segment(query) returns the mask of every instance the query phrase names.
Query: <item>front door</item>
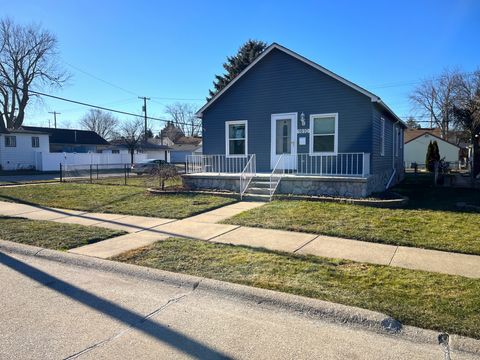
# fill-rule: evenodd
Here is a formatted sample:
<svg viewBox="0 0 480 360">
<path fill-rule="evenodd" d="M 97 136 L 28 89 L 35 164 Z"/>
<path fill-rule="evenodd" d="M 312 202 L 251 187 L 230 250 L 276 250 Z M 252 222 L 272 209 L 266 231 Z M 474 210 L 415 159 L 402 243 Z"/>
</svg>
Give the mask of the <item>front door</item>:
<svg viewBox="0 0 480 360">
<path fill-rule="evenodd" d="M 281 154 L 285 154 L 282 163 L 278 166 L 287 169 L 296 169 L 296 158 L 297 118 L 297 113 L 288 113 L 284 114 L 272 114 L 271 119 L 271 170 L 275 167 Z"/>
</svg>

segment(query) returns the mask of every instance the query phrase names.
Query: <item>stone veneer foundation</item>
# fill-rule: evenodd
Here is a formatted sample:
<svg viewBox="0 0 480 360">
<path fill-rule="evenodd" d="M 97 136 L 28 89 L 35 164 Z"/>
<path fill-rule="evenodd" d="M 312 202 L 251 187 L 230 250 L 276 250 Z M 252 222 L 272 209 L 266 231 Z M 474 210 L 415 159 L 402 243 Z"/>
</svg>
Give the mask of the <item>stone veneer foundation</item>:
<svg viewBox="0 0 480 360">
<path fill-rule="evenodd" d="M 276 194 L 313 195 L 339 197 L 362 198 L 369 196 L 372 192 L 380 192 L 385 190 L 385 185 L 391 175 L 391 171 L 375 175 L 371 175 L 366 178 L 357 177 L 299 176 L 284 176 L 281 181 L 277 189 Z M 226 190 L 234 192 L 239 192 L 239 175 L 218 174 L 189 174 L 183 176 L 183 183 L 185 187 L 194 190 Z M 394 183 L 401 179 L 401 175 L 397 175 Z M 264 180 L 268 180 L 267 175 Z"/>
</svg>

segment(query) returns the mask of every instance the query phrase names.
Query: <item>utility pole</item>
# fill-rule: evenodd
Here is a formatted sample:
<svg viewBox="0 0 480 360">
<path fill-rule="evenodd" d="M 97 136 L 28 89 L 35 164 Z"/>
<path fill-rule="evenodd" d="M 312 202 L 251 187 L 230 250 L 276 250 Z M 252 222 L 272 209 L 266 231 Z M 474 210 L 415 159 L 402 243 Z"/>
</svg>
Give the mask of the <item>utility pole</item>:
<svg viewBox="0 0 480 360">
<path fill-rule="evenodd" d="M 49 112 L 49 114 L 53 114 L 54 116 L 54 128 L 58 128 L 57 127 L 56 115 L 58 115 L 62 114 L 55 111 L 52 112 Z"/>
<path fill-rule="evenodd" d="M 146 97 L 139 97 L 137 98 L 142 99 L 144 100 L 144 104 L 142 108 L 142 110 L 144 113 L 144 140 L 147 141 L 147 100 L 150 100 L 150 98 Z"/>
</svg>

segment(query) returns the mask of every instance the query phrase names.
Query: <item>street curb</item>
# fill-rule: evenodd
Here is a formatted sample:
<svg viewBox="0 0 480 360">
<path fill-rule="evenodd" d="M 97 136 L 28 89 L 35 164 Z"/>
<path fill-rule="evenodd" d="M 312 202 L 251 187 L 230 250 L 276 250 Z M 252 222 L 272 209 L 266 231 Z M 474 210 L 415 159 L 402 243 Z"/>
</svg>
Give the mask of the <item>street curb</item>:
<svg viewBox="0 0 480 360">
<path fill-rule="evenodd" d="M 75 254 L 42 248 L 0 240 L 0 251 L 31 257 L 43 259 L 106 272 L 110 272 L 149 281 L 159 281 L 177 287 L 184 287 L 197 292 L 217 293 L 222 296 L 238 299 L 248 302 L 255 306 L 271 308 L 303 315 L 313 319 L 321 319 L 325 321 L 342 324 L 391 336 L 397 336 L 413 342 L 439 345 L 438 340 L 440 333 L 432 330 L 427 330 L 411 326 L 405 326 L 396 320 L 382 313 L 305 297 L 263 289 L 171 272 Z M 480 340 L 452 334 L 449 337 L 449 345 L 451 350 L 471 353 L 480 356 Z"/>
</svg>

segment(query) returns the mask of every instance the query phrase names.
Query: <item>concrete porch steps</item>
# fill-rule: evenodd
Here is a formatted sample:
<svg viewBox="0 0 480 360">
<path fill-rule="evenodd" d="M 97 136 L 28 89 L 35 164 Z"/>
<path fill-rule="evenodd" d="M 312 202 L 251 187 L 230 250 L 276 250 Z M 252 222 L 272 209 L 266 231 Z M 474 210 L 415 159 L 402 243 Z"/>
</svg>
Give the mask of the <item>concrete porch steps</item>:
<svg viewBox="0 0 480 360">
<path fill-rule="evenodd" d="M 252 180 L 243 196 L 244 200 L 265 201 L 270 201 L 270 186 L 271 184 L 269 179 L 266 180 L 263 178 L 254 177 Z"/>
</svg>

